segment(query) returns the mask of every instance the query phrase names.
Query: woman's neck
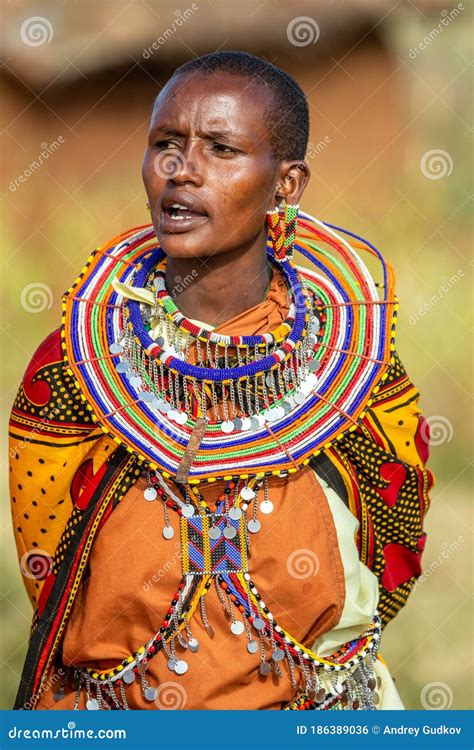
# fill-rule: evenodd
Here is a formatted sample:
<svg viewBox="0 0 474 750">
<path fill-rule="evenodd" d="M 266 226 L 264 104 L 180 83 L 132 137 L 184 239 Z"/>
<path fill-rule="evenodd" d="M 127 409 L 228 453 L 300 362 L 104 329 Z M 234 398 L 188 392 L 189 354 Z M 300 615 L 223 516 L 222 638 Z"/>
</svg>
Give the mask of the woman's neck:
<svg viewBox="0 0 474 750">
<path fill-rule="evenodd" d="M 240 248 L 235 251 L 202 258 L 182 258 L 168 257 L 166 267 L 166 285 L 169 293 L 182 313 L 188 318 L 201 321 L 216 327 L 248 309 L 262 302 L 272 274 L 272 269 L 263 243 L 259 243 L 245 251 Z"/>
</svg>

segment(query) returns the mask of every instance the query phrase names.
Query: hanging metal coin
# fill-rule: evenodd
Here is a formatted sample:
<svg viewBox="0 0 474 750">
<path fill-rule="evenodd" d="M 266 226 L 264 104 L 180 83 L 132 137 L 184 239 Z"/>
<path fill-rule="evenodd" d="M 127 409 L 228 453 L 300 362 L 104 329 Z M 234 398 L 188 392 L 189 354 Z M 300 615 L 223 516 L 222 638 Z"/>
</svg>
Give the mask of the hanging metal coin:
<svg viewBox="0 0 474 750">
<path fill-rule="evenodd" d="M 216 540 L 220 538 L 222 534 L 221 529 L 217 526 L 211 526 L 209 529 L 209 537 L 214 540 Z"/>
<path fill-rule="evenodd" d="M 253 621 L 253 627 L 257 630 L 262 631 L 260 630 L 264 630 L 265 626 L 263 619 L 256 617 Z"/>
<path fill-rule="evenodd" d="M 253 489 L 247 486 L 246 486 L 240 491 L 241 498 L 247 501 L 251 500 L 255 497 L 255 493 Z"/>
<path fill-rule="evenodd" d="M 268 662 L 264 661 L 260 663 L 259 669 L 259 673 L 264 676 L 267 676 L 271 671 L 271 666 Z"/>
<path fill-rule="evenodd" d="M 152 687 L 148 686 L 149 687 L 146 687 L 143 694 L 145 699 L 150 702 L 153 702 L 156 698 L 158 694 L 158 692 L 157 688 Z"/>
<path fill-rule="evenodd" d="M 163 537 L 168 540 L 172 539 L 174 536 L 174 532 L 175 534 L 173 527 L 169 526 L 165 526 L 162 531 Z"/>
<path fill-rule="evenodd" d="M 156 489 L 153 487 L 147 487 L 144 492 L 144 497 L 147 501 L 151 501 L 155 500 L 158 494 Z"/>
<path fill-rule="evenodd" d="M 232 623 L 230 629 L 233 634 L 238 635 L 242 634 L 244 631 L 244 625 L 241 621 L 237 620 L 233 622 Z"/>
<path fill-rule="evenodd" d="M 185 674 L 188 670 L 188 664 L 186 661 L 182 660 L 178 660 L 175 664 L 175 670 L 174 670 L 176 674 L 181 675 Z"/>
<path fill-rule="evenodd" d="M 224 536 L 228 539 L 233 539 L 236 535 L 237 534 L 237 530 L 232 526 L 226 526 L 223 532 Z"/>
<path fill-rule="evenodd" d="M 259 645 L 257 641 L 252 640 L 247 643 L 247 649 L 249 653 L 255 653 L 258 651 Z"/>
<path fill-rule="evenodd" d="M 130 684 L 134 682 L 136 677 L 135 673 L 132 669 L 128 669 L 123 673 L 122 678 L 123 682 L 127 684 Z"/>
<path fill-rule="evenodd" d="M 182 515 L 186 518 L 190 518 L 194 516 L 195 510 L 194 506 L 190 504 L 187 504 L 182 507 Z"/>
<path fill-rule="evenodd" d="M 91 698 L 87 700 L 86 705 L 86 709 L 89 710 L 99 710 L 99 705 L 98 701 L 95 698 Z"/>
<path fill-rule="evenodd" d="M 261 524 L 259 520 L 257 519 L 252 519 L 248 522 L 247 527 L 250 533 L 257 533 L 259 532 L 261 528 Z"/>
<path fill-rule="evenodd" d="M 188 647 L 191 652 L 195 653 L 198 651 L 199 647 L 199 642 L 197 638 L 191 637 L 188 641 Z"/>
<path fill-rule="evenodd" d="M 272 502 L 269 500 L 265 500 L 260 503 L 259 508 L 262 513 L 267 515 L 273 512 L 274 507 Z"/>
<path fill-rule="evenodd" d="M 272 657 L 273 661 L 278 662 L 282 660 L 284 658 L 285 654 L 284 650 L 278 647 L 274 649 L 272 653 Z"/>
<path fill-rule="evenodd" d="M 242 512 L 240 508 L 234 507 L 229 510 L 229 517 L 233 520 L 239 520 L 242 515 Z"/>
</svg>

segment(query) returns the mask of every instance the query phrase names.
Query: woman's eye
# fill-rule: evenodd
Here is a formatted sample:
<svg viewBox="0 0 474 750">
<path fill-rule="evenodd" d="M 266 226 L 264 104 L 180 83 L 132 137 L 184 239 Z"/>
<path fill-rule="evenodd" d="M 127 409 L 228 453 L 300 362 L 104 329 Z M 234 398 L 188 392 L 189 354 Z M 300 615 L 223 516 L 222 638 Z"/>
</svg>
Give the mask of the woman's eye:
<svg viewBox="0 0 474 750">
<path fill-rule="evenodd" d="M 213 144 L 213 150 L 214 150 L 220 153 L 227 154 L 231 154 L 236 153 L 236 150 L 229 146 L 225 144 L 224 144 L 217 143 Z"/>
<path fill-rule="evenodd" d="M 170 150 L 176 148 L 178 150 L 179 146 L 176 142 L 164 140 L 162 140 L 155 143 L 153 147 L 163 150 Z"/>
</svg>

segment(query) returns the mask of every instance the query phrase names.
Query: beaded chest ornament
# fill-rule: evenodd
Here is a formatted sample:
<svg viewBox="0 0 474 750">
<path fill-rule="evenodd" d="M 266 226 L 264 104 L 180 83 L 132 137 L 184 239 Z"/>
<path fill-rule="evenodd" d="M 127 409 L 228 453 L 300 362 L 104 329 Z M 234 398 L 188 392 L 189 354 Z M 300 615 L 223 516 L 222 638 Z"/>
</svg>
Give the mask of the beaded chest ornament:
<svg viewBox="0 0 474 750">
<path fill-rule="evenodd" d="M 171 510 L 180 516 L 182 578 L 159 632 L 112 671 L 75 668 L 77 683 L 76 708 L 81 688 L 86 686 L 87 708 L 128 708 L 125 685 L 139 679 L 144 700 L 155 701 L 157 688 L 147 682 L 146 667 L 155 652 L 164 651 L 169 669 L 180 675 L 189 669 L 182 652 L 192 653 L 200 647 L 190 628 L 190 620 L 199 606 L 204 627 L 212 635 L 205 608 L 205 595 L 213 582 L 236 637 L 245 633 L 249 653 L 259 653 L 259 674 L 282 676 L 281 663 L 286 662 L 290 680 L 301 696 L 287 708 L 374 708 L 375 679 L 373 668 L 381 632 L 378 614 L 359 637 L 323 659 L 290 636 L 267 609 L 248 571 L 249 535 L 259 533 L 258 506 L 264 515 L 273 509 L 268 490 L 268 476 L 288 476 L 358 424 L 391 363 L 396 302 L 393 293 L 393 279 L 380 254 L 369 243 L 287 206 L 282 227 L 279 209 L 268 214 L 269 261 L 282 271 L 287 283 L 290 304 L 287 318 L 274 332 L 253 336 L 226 336 L 201 328 L 181 315 L 167 293 L 160 265 L 165 260 L 151 228 L 138 228 L 94 252 L 78 280 L 64 297 L 63 348 L 71 373 L 98 426 L 141 459 L 147 475 L 146 501 L 161 500 L 165 515 L 163 537 L 170 540 L 174 534 L 168 515 Z M 140 289 L 153 284 L 155 339 L 147 328 L 140 303 L 120 296 L 112 287 L 113 278 Z M 380 298 L 377 287 L 355 248 L 339 232 L 356 239 L 358 246 L 380 261 L 383 273 Z M 213 513 L 201 497 L 197 484 L 221 480 L 227 483 Z M 298 251 L 313 269 L 294 265 L 293 252 Z M 196 353 L 196 365 L 188 362 L 191 345 Z"/>
</svg>

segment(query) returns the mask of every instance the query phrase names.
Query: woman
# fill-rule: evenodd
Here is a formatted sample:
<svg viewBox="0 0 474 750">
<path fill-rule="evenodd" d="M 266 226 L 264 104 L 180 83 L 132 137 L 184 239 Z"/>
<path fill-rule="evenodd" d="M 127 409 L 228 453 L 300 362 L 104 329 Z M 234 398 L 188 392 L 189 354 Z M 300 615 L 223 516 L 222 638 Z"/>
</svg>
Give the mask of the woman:
<svg viewBox="0 0 474 750">
<path fill-rule="evenodd" d="M 24 375 L 11 415 L 11 472 L 12 504 L 21 569 L 35 610 L 30 644 L 15 707 L 19 709 L 244 709 L 404 708 L 379 652 L 381 629 L 404 604 L 419 570 L 425 538 L 422 527 L 433 479 L 427 468 L 427 429 L 417 405 L 419 396 L 394 352 L 395 307 L 392 270 L 370 243 L 297 211 L 310 175 L 304 157 L 310 125 L 304 93 L 290 76 L 261 59 L 236 51 L 200 57 L 178 69 L 154 102 L 142 173 L 153 224 L 131 229 L 95 251 L 64 299 L 62 326 L 41 344 Z M 363 254 L 375 257 L 381 270 L 375 281 L 365 267 Z"/>
</svg>

